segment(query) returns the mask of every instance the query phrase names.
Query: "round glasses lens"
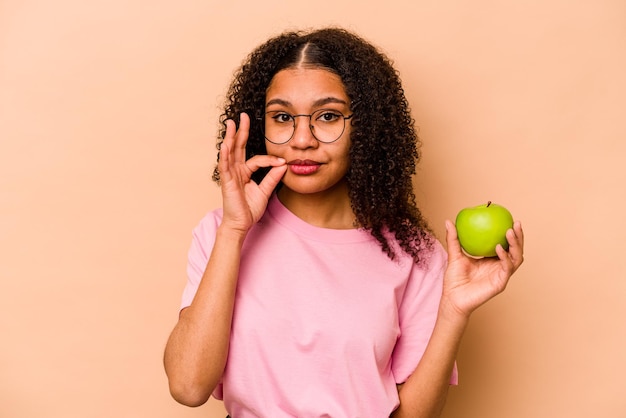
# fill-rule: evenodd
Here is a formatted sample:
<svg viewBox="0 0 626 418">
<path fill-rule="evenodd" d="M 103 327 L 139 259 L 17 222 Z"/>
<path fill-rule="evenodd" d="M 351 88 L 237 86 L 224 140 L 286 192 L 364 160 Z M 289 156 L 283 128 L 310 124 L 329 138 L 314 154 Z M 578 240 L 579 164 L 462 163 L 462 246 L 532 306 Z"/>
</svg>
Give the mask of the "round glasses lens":
<svg viewBox="0 0 626 418">
<path fill-rule="evenodd" d="M 271 111 L 265 113 L 264 122 L 262 125 L 264 128 L 264 136 L 271 142 L 277 144 L 282 144 L 288 142 L 291 138 L 293 134 L 295 125 L 294 118 L 292 115 L 282 111 Z"/>
<path fill-rule="evenodd" d="M 341 112 L 329 109 L 321 109 L 311 115 L 311 129 L 314 136 L 321 142 L 327 143 L 336 141 L 342 134 L 345 128 L 345 117 Z"/>
</svg>

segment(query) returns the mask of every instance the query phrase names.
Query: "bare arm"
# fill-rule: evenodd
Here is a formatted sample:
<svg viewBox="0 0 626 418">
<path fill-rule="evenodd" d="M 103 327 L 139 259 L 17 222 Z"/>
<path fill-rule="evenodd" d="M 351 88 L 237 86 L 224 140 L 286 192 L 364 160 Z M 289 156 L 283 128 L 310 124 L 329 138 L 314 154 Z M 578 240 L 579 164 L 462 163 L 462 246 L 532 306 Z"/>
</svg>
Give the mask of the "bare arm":
<svg viewBox="0 0 626 418">
<path fill-rule="evenodd" d="M 248 134 L 249 122 L 248 116 L 242 113 L 240 127 L 236 132 L 234 121 L 227 121 L 227 133 L 221 148 L 219 165 L 224 213 L 222 222 L 218 228 L 214 246 L 193 302 L 189 307 L 181 311 L 179 319 L 168 340 L 165 351 L 164 364 L 172 396 L 180 403 L 190 406 L 199 406 L 207 401 L 222 376 L 228 355 L 229 341 L 242 246 L 249 230 L 263 215 L 270 195 L 286 171 L 284 160 L 271 156 L 257 156 L 245 161 L 245 146 Z M 263 181 L 257 186 L 250 178 L 259 167 L 273 167 Z"/>
<path fill-rule="evenodd" d="M 392 417 L 433 418 L 440 416 L 446 401 L 450 379 L 459 347 L 471 314 L 480 306 L 504 290 L 511 276 L 519 267 L 523 261 L 523 233 L 520 222 L 516 222 L 513 228 L 507 232 L 507 239 L 510 245 L 508 253 L 500 245 L 497 250 L 498 257 L 478 260 L 467 257 L 462 253 L 454 226 L 450 221 L 446 222 L 449 262 L 444 278 L 444 287 L 437 320 L 431 337 L 423 357 L 416 369 L 403 385 L 399 385 L 400 407 L 393 412 Z"/>
<path fill-rule="evenodd" d="M 180 403 L 190 406 L 198 406 L 206 402 L 220 379 L 224 369 L 228 352 L 230 332 L 238 272 L 240 251 L 244 236 L 225 229 L 219 229 L 211 256 L 197 292 L 191 305 L 181 311 L 179 319 L 169 338 L 165 352 L 164 362 L 172 396 Z"/>
</svg>

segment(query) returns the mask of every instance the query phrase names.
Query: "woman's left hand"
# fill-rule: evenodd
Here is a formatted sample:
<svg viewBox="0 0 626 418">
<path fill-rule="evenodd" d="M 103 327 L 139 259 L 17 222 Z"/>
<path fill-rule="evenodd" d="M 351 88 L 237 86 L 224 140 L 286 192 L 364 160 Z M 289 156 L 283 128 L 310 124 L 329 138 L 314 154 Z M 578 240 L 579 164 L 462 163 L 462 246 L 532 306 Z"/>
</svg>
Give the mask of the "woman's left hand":
<svg viewBox="0 0 626 418">
<path fill-rule="evenodd" d="M 446 220 L 446 238 L 448 249 L 448 266 L 445 273 L 442 301 L 442 308 L 450 310 L 452 314 L 459 314 L 467 319 L 473 311 L 505 289 L 513 273 L 519 268 L 523 261 L 523 253 L 524 237 L 521 223 L 517 220 L 511 229 L 507 231 L 506 236 L 509 246 L 508 252 L 499 244 L 496 249 L 497 257 L 475 259 L 464 254 L 458 239 L 456 229 L 452 222 Z"/>
</svg>

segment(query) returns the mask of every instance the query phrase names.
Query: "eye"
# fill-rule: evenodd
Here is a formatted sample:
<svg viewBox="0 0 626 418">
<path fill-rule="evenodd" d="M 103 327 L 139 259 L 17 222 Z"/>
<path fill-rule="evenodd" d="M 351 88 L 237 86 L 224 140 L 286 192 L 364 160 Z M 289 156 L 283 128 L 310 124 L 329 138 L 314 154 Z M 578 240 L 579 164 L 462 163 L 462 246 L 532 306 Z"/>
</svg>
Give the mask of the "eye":
<svg viewBox="0 0 626 418">
<path fill-rule="evenodd" d="M 322 122 L 329 123 L 335 122 L 341 118 L 343 118 L 343 114 L 337 111 L 331 110 L 322 110 L 318 111 L 315 119 L 318 121 Z"/>
<path fill-rule="evenodd" d="M 278 124 L 283 123 L 289 123 L 293 121 L 293 116 L 287 113 L 283 112 L 268 112 L 268 115 L 274 122 Z"/>
</svg>

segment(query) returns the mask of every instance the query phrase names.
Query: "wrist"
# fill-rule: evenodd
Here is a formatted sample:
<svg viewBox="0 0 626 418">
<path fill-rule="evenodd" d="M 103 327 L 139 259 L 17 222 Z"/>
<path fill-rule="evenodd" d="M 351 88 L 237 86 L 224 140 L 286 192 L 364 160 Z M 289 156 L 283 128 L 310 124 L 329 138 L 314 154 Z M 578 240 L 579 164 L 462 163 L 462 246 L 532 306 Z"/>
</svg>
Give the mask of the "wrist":
<svg viewBox="0 0 626 418">
<path fill-rule="evenodd" d="M 457 327 L 465 328 L 468 323 L 470 318 L 470 314 L 459 310 L 455 304 L 447 298 L 445 294 L 444 294 L 441 299 L 438 312 L 438 319 L 442 321 Z"/>
<path fill-rule="evenodd" d="M 217 228 L 216 235 L 216 239 L 223 239 L 229 242 L 238 244 L 242 244 L 246 237 L 249 230 L 244 230 L 236 228 L 231 227 L 226 224 L 222 224 Z"/>
</svg>

